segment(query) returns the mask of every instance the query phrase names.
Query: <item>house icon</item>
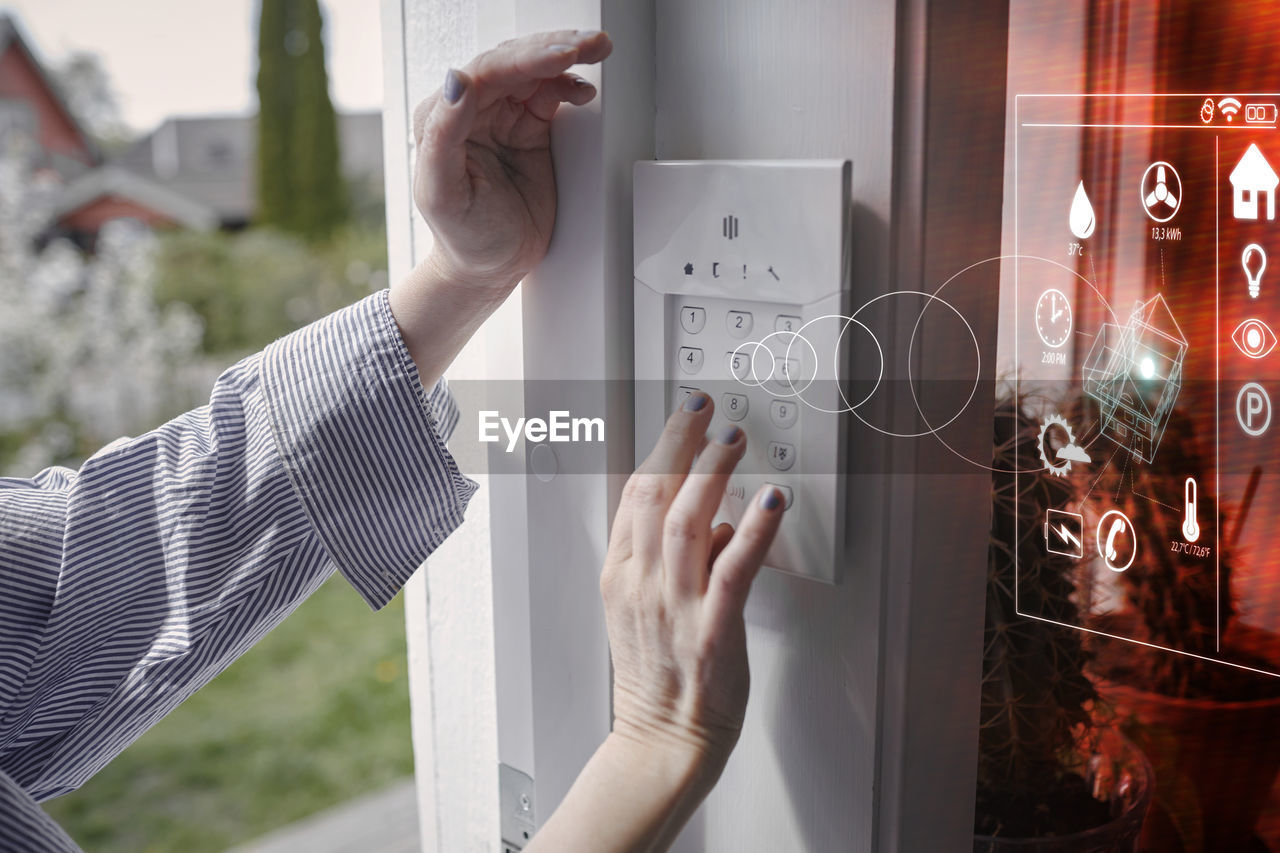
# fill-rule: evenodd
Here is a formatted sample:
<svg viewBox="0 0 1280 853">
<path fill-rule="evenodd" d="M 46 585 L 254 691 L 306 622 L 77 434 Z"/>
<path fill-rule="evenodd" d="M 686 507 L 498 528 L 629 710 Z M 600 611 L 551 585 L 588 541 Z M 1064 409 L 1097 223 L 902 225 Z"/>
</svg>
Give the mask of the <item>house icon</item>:
<svg viewBox="0 0 1280 853">
<path fill-rule="evenodd" d="M 1258 206 L 1259 194 L 1267 194 L 1267 220 L 1274 220 L 1276 216 L 1276 192 L 1280 182 L 1280 178 L 1272 168 L 1256 144 L 1251 144 L 1231 174 L 1230 179 L 1234 189 L 1234 215 L 1235 219 L 1255 220 L 1260 218 Z"/>
</svg>

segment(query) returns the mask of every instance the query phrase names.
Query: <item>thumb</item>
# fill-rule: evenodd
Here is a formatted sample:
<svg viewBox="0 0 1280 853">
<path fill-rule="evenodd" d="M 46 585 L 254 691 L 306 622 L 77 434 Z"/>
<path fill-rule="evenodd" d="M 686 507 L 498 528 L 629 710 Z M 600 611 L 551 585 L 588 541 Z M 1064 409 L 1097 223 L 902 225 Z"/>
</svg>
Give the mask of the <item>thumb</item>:
<svg viewBox="0 0 1280 853">
<path fill-rule="evenodd" d="M 477 101 L 471 77 L 462 71 L 450 69 L 440 92 L 415 128 L 418 145 L 418 177 L 419 202 L 425 214 L 457 210 L 459 205 L 465 206 L 470 198 L 470 184 L 466 170 L 467 151 L 466 144 L 477 115 Z"/>
</svg>

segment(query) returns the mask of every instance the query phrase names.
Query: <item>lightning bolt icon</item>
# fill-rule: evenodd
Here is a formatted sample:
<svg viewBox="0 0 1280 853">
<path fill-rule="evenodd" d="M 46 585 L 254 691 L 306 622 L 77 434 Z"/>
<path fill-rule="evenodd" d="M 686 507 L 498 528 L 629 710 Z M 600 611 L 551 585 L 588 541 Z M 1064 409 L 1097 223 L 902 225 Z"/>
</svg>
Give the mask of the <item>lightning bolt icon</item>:
<svg viewBox="0 0 1280 853">
<path fill-rule="evenodd" d="M 1062 539 L 1074 545 L 1077 549 L 1082 548 L 1082 544 L 1079 540 L 1065 524 L 1061 524 L 1055 529 Z"/>
</svg>

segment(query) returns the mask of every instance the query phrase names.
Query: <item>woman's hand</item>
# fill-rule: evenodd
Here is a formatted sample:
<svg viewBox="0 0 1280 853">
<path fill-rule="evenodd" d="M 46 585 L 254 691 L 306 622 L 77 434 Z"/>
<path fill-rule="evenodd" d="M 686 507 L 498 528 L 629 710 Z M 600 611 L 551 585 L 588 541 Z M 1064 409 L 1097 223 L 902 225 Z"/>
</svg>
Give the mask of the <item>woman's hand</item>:
<svg viewBox="0 0 1280 853">
<path fill-rule="evenodd" d="M 567 70 L 575 64 L 601 62 L 613 49 L 606 33 L 564 31 L 528 36 L 503 43 L 471 60 L 462 70 L 450 70 L 442 87 L 419 104 L 413 121 L 417 149 L 413 197 L 436 238 L 428 256 L 390 296 L 390 308 L 424 386 L 431 387 L 477 329 L 545 255 L 555 222 L 556 193 L 550 147 L 550 122 L 562 101 L 581 106 L 595 98 L 595 86 Z"/>
<path fill-rule="evenodd" d="M 614 731 L 596 752 L 561 805 L 531 843 L 529 851 L 589 850 L 598 853 L 666 850 L 718 778 L 740 734 L 748 696 L 749 679 L 743 611 L 749 590 L 780 525 L 784 510 L 778 490 L 766 487 L 752 500 L 736 532 L 727 524 L 711 527 L 729 477 L 745 450 L 746 436 L 732 425 L 707 440 L 713 407 L 708 395 L 697 393 L 671 417 L 654 451 L 629 480 L 616 516 L 601 584 L 614 668 Z"/>
<path fill-rule="evenodd" d="M 600 62 L 610 54 L 613 45 L 603 32 L 563 31 L 533 35 L 509 41 L 477 56 L 461 70 L 450 70 L 442 87 L 418 105 L 414 122 L 417 158 L 413 197 L 436 237 L 432 258 L 444 273 L 503 296 L 544 257 L 556 218 L 556 194 L 550 146 L 550 122 L 562 101 L 581 106 L 596 97 L 593 84 L 567 70 L 575 64 Z"/>
<path fill-rule="evenodd" d="M 714 405 L 705 394 L 694 394 L 670 419 L 655 449 L 628 482 L 615 521 L 601 584 L 614 668 L 614 734 L 650 749 L 661 748 L 688 755 L 700 768 L 718 775 L 739 737 L 748 697 L 749 679 L 743 609 L 753 581 L 774 538 L 784 513 L 779 493 L 767 487 L 751 502 L 736 532 L 729 524 L 711 526 L 732 472 L 746 450 L 746 435 L 732 424 L 706 439 Z"/>
</svg>

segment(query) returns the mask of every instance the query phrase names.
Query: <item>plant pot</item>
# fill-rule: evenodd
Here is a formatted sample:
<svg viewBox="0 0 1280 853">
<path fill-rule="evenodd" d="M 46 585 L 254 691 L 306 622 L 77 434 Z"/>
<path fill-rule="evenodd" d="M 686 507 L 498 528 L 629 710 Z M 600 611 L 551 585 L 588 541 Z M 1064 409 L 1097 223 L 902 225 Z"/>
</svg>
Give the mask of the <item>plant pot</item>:
<svg viewBox="0 0 1280 853">
<path fill-rule="evenodd" d="M 1150 758 L 1157 776 L 1157 800 L 1139 849 L 1153 853 L 1202 853 L 1249 850 L 1254 841 L 1256 824 L 1280 769 L 1280 698 L 1234 701 L 1173 698 L 1129 685 L 1099 678 L 1097 687 L 1104 700 L 1113 705 L 1122 718 L 1132 717 L 1139 725 L 1126 727 L 1126 732 Z M 1250 626 L 1236 625 L 1231 632 L 1229 646 L 1263 660 L 1275 659 L 1280 637 Z M 1110 628 L 1122 628 L 1116 617 L 1110 618 Z"/>
<path fill-rule="evenodd" d="M 1111 733 L 1103 738 L 1108 760 L 1095 761 L 1087 780 L 1091 789 L 1105 791 L 1113 818 L 1105 824 L 1068 835 L 1046 838 L 1017 838 L 974 835 L 973 853 L 1136 853 L 1138 840 L 1153 794 L 1155 777 L 1151 764 L 1134 744 L 1117 734 Z"/>
</svg>

